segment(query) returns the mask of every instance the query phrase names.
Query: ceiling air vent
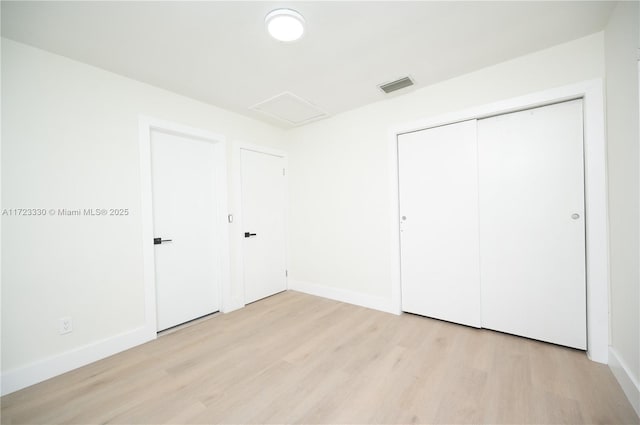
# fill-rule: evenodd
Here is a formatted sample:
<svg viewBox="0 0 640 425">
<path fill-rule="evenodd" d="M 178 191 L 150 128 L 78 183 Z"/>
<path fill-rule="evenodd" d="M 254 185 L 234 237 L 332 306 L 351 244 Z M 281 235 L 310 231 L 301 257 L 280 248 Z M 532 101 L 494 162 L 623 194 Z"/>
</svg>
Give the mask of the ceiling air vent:
<svg viewBox="0 0 640 425">
<path fill-rule="evenodd" d="M 410 77 L 405 77 L 394 81 L 380 85 L 379 88 L 386 93 L 390 93 L 401 89 L 407 87 L 414 85 L 414 83 Z"/>
</svg>

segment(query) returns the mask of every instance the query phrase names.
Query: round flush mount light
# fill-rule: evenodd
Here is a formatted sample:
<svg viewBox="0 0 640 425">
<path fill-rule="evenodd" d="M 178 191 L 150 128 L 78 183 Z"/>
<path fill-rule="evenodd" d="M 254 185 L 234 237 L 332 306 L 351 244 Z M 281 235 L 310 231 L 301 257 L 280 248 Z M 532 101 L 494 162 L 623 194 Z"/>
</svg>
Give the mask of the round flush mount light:
<svg viewBox="0 0 640 425">
<path fill-rule="evenodd" d="M 277 9 L 270 12 L 265 18 L 265 22 L 267 30 L 272 37 L 280 41 L 289 42 L 299 39 L 304 34 L 304 25 L 305 21 L 301 14 L 296 11 L 289 9 Z"/>
</svg>

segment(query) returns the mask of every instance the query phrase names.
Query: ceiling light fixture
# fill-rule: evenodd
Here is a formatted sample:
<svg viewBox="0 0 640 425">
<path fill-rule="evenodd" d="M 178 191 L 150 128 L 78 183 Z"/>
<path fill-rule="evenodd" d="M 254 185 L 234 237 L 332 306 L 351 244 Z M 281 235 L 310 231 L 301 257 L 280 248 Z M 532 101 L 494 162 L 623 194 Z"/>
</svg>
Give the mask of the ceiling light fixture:
<svg viewBox="0 0 640 425">
<path fill-rule="evenodd" d="M 305 21 L 301 14 L 296 11 L 289 9 L 277 9 L 270 12 L 265 18 L 265 22 L 267 30 L 272 37 L 280 41 L 289 42 L 299 39 L 304 34 L 304 25 Z"/>
</svg>

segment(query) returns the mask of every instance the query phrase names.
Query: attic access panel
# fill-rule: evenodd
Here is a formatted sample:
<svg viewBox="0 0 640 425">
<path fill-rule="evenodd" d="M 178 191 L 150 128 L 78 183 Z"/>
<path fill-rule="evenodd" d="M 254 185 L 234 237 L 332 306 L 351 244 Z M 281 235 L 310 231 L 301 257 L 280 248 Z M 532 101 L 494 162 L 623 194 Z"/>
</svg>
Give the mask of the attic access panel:
<svg viewBox="0 0 640 425">
<path fill-rule="evenodd" d="M 290 92 L 284 92 L 252 106 L 251 109 L 292 125 L 296 126 L 327 117 L 329 115 L 310 102 Z"/>
</svg>

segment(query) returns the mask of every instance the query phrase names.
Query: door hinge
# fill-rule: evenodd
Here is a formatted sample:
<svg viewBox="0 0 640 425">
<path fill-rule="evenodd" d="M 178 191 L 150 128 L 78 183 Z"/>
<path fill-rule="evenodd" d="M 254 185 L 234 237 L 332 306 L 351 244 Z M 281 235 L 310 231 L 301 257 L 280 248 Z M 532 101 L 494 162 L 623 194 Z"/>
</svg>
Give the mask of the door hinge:
<svg viewBox="0 0 640 425">
<path fill-rule="evenodd" d="M 288 270 L 285 270 L 285 276 L 288 277 Z"/>
</svg>

